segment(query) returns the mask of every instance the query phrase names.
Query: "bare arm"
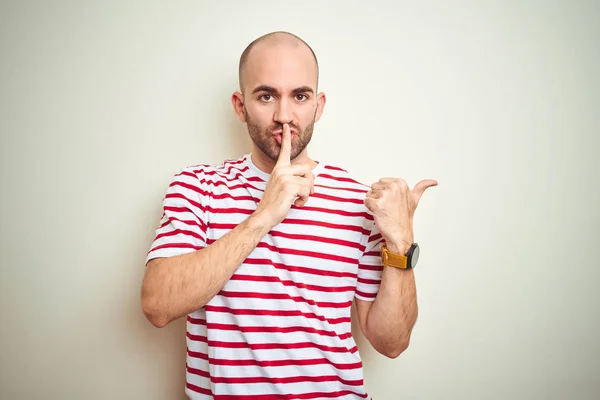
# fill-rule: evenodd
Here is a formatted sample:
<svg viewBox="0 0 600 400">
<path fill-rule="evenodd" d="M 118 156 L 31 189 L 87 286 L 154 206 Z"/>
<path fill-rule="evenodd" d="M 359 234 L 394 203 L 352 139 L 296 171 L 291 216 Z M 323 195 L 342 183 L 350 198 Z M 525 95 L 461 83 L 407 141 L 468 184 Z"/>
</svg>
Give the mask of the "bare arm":
<svg viewBox="0 0 600 400">
<path fill-rule="evenodd" d="M 382 354 L 394 359 L 403 352 L 409 345 L 411 333 L 417 319 L 418 311 L 414 270 L 402 270 L 391 267 L 385 267 L 382 273 L 381 286 L 374 302 L 370 302 L 356 299 L 356 310 L 362 332 L 376 350 Z M 399 253 L 404 254 L 407 250 L 401 249 Z"/>
<path fill-rule="evenodd" d="M 384 267 L 381 279 L 381 285 L 375 301 L 371 304 L 357 300 L 357 311 L 362 331 L 374 347 L 381 353 L 394 359 L 408 347 L 412 331 L 416 321 L 418 312 L 414 271 L 397 269 L 393 267 Z M 387 244 L 391 252 L 405 255 L 414 241 L 413 226 L 413 218 L 418 203 L 426 188 L 439 184 L 434 179 L 422 180 L 411 190 L 403 179 L 383 178 L 371 185 L 371 189 L 366 195 L 365 204 L 373 213 L 376 226 Z"/>
<path fill-rule="evenodd" d="M 195 252 L 167 258 L 157 258 L 148 262 L 142 286 L 142 308 L 147 318 L 157 327 L 163 327 L 170 322 L 195 310 L 202 307 L 220 291 L 236 270 L 254 249 L 265 234 L 271 229 L 266 220 L 255 213 L 211 245 Z"/>
<path fill-rule="evenodd" d="M 292 204 L 303 206 L 314 189 L 314 178 L 309 165 L 291 165 L 290 158 L 291 141 L 289 127 L 285 123 L 282 135 L 282 146 L 278 161 L 274 168 L 262 198 L 255 212 L 243 222 L 212 244 L 200 250 L 186 254 L 164 258 L 155 258 L 148 262 L 142 286 L 142 308 L 147 318 L 157 327 L 163 327 L 172 321 L 204 306 L 217 294 L 267 233 L 284 219 Z"/>
</svg>

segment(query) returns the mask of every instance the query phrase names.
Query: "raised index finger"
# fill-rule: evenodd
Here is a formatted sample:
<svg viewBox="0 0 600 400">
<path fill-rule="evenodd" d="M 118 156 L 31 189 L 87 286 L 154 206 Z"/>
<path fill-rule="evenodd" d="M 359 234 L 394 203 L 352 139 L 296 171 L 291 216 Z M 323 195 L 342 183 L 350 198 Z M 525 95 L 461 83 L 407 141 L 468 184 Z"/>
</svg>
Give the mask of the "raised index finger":
<svg viewBox="0 0 600 400">
<path fill-rule="evenodd" d="M 277 165 L 291 165 L 291 135 L 289 125 L 287 124 L 283 124 L 281 144 L 280 152 L 278 158 Z"/>
</svg>

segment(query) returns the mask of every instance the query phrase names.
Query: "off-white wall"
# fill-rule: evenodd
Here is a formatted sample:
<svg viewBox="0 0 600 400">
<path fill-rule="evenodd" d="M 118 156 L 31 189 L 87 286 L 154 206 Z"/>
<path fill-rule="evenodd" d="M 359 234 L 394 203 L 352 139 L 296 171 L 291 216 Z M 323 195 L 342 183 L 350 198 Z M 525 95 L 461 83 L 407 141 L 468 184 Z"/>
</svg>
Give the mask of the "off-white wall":
<svg viewBox="0 0 600 400">
<path fill-rule="evenodd" d="M 357 338 L 364 361 L 366 386 L 375 399 L 588 399 L 600 397 L 599 227 L 600 67 L 598 2 L 440 1 L 436 3 L 331 2 L 233 1 L 207 2 L 107 1 L 2 2 L 0 9 L 1 252 L 0 307 L 0 399 L 183 399 L 185 330 L 181 320 L 160 331 L 147 323 L 139 307 L 139 292 L 144 258 L 160 215 L 160 203 L 171 175 L 190 163 L 215 163 L 249 150 L 246 131 L 230 110 L 230 95 L 236 88 L 237 60 L 244 47 L 254 38 L 272 30 L 290 30 L 311 43 L 321 63 L 321 87 L 329 100 L 310 147 L 312 157 L 345 167 L 366 184 L 385 176 L 400 176 L 412 184 L 423 178 L 439 179 L 440 185 L 424 194 L 415 219 L 416 238 L 422 249 L 417 278 L 420 313 L 409 350 L 393 361 L 377 354 L 361 336 Z"/>
</svg>

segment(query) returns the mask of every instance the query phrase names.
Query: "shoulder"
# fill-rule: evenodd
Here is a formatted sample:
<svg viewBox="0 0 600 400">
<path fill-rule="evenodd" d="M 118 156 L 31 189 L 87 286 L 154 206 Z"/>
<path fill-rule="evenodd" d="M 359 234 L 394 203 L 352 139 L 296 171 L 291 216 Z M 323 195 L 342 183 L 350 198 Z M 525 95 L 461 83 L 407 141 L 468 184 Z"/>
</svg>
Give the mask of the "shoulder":
<svg viewBox="0 0 600 400">
<path fill-rule="evenodd" d="M 319 176 L 324 179 L 327 185 L 343 190 L 345 190 L 359 194 L 365 195 L 370 188 L 369 186 L 356 179 L 352 176 L 348 170 L 342 167 L 328 164 L 324 164 L 324 165 Z"/>
<path fill-rule="evenodd" d="M 229 159 L 217 164 L 197 164 L 185 166 L 178 171 L 175 175 L 176 178 L 180 176 L 180 179 L 195 178 L 196 181 L 203 183 L 207 179 L 217 180 L 222 177 L 229 174 L 244 170 L 245 158 L 243 157 L 238 159 Z"/>
<path fill-rule="evenodd" d="M 364 240 L 368 237 L 368 233 L 373 229 L 374 219 L 372 213 L 366 206 L 364 202 L 368 191 L 370 190 L 370 186 L 363 183 L 351 175 L 347 169 L 337 166 L 326 164 L 322 169 L 319 175 L 321 188 L 329 200 L 338 202 L 340 209 L 351 212 L 353 217 L 360 217 L 362 222 L 360 222 L 365 231 L 366 236 Z"/>
</svg>

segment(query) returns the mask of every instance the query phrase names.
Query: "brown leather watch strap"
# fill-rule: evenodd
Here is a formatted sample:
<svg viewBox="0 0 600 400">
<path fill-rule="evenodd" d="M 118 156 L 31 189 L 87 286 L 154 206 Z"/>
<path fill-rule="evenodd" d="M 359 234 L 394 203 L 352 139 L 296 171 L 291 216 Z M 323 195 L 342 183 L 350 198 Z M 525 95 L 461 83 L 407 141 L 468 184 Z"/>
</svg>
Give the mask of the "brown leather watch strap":
<svg viewBox="0 0 600 400">
<path fill-rule="evenodd" d="M 393 253 L 388 250 L 385 244 L 382 247 L 382 257 L 383 265 L 386 266 L 393 267 L 401 269 L 407 269 L 407 265 L 408 257 L 405 255 Z"/>
</svg>

